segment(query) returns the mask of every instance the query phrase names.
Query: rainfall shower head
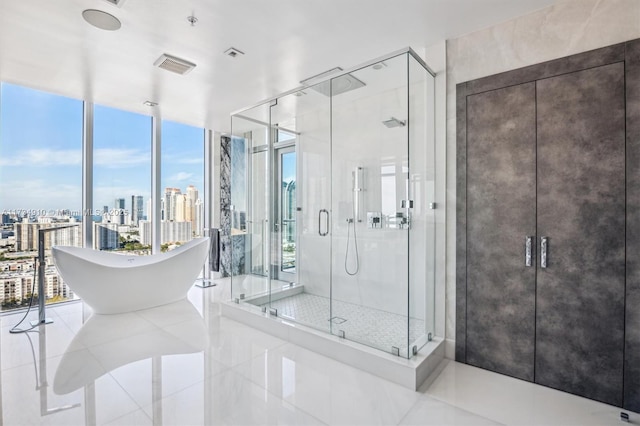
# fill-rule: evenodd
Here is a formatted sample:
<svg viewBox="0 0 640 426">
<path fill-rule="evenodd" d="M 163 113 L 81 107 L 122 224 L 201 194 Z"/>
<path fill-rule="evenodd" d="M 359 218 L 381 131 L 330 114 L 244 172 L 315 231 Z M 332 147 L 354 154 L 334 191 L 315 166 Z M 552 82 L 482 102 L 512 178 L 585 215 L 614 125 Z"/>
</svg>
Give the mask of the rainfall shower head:
<svg viewBox="0 0 640 426">
<path fill-rule="evenodd" d="M 362 81 L 351 74 L 345 74 L 312 86 L 310 88 L 326 96 L 335 96 L 367 85 Z"/>
<path fill-rule="evenodd" d="M 398 119 L 394 117 L 391 117 L 391 118 L 382 122 L 386 127 L 390 128 L 399 127 L 403 127 L 406 125 L 406 121 L 403 121 Z"/>
</svg>

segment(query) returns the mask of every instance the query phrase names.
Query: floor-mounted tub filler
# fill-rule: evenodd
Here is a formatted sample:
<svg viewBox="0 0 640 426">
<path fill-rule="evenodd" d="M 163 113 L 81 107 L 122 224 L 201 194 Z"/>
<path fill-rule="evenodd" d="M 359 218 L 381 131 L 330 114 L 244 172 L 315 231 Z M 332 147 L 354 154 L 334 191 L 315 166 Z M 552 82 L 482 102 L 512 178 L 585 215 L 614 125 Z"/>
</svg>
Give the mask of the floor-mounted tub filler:
<svg viewBox="0 0 640 426">
<path fill-rule="evenodd" d="M 53 246 L 52 251 L 55 264 L 64 282 L 85 302 L 98 314 L 114 314 L 135 311 L 163 305 L 184 299 L 201 271 L 209 249 L 209 237 L 194 239 L 167 253 L 148 256 L 131 256 L 75 247 Z"/>
</svg>

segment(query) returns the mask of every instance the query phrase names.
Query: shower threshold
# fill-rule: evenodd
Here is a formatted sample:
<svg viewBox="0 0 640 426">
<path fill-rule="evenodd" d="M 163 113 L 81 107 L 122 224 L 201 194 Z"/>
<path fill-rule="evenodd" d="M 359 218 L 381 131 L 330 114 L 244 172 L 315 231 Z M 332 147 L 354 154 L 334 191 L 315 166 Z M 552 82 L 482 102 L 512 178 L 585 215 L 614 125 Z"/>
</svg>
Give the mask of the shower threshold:
<svg viewBox="0 0 640 426">
<path fill-rule="evenodd" d="M 228 317 L 298 345 L 399 384 L 415 391 L 438 366 L 444 358 L 444 342 L 437 337 L 423 346 L 417 354 L 408 359 L 391 353 L 393 347 L 403 348 L 406 356 L 407 344 L 406 336 L 407 326 L 405 317 L 390 313 L 345 302 L 333 301 L 332 316 L 328 316 L 330 299 L 304 292 L 304 286 L 300 285 L 272 294 L 270 303 L 267 295 L 238 303 L 231 301 L 222 303 L 222 314 Z M 411 319 L 409 330 L 409 341 L 413 342 L 425 325 L 422 321 Z M 364 340 L 368 345 L 356 342 Z M 367 345 L 388 349 L 376 349 Z"/>
</svg>

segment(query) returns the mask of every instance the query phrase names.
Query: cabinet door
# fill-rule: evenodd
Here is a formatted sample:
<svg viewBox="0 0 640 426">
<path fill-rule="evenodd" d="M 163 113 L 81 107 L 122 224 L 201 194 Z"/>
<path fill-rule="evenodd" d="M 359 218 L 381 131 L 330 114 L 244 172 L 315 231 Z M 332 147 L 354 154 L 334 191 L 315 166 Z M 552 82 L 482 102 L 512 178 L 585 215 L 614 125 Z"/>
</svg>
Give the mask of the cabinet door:
<svg viewBox="0 0 640 426">
<path fill-rule="evenodd" d="M 535 379 L 537 383 L 619 406 L 622 402 L 625 275 L 625 106 L 623 62 L 608 65 L 537 81 L 537 103 L 538 237 L 548 237 L 548 259 L 546 268 L 538 267 L 537 292 Z"/>
<path fill-rule="evenodd" d="M 533 381 L 535 321 L 535 266 L 525 266 L 525 236 L 535 236 L 536 171 L 535 162 L 535 82 L 469 96 L 467 100 L 467 305 L 466 363 L 526 380 Z"/>
</svg>

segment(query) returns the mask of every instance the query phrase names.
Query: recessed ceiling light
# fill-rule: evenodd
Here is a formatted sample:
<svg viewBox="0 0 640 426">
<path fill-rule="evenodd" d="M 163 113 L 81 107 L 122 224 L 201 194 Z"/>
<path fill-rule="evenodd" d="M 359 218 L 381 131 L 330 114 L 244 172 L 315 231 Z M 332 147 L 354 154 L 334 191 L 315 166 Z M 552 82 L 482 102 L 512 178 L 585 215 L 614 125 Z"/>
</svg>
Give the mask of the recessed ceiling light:
<svg viewBox="0 0 640 426">
<path fill-rule="evenodd" d="M 108 13 L 99 10 L 91 9 L 87 9 L 82 12 L 82 15 L 85 21 L 97 28 L 110 31 L 114 31 L 121 28 L 121 23 L 119 19 L 112 15 Z"/>
<path fill-rule="evenodd" d="M 153 107 L 154 107 L 158 105 L 158 103 L 157 102 L 153 102 L 153 101 L 148 100 L 142 103 L 146 106 Z"/>
<path fill-rule="evenodd" d="M 383 61 L 377 63 L 372 65 L 372 68 L 375 70 L 379 70 L 385 67 L 387 67 L 387 64 Z"/>
<path fill-rule="evenodd" d="M 224 51 L 225 54 L 233 58 L 235 58 L 244 54 L 245 53 L 233 47 L 230 48 Z"/>
</svg>

